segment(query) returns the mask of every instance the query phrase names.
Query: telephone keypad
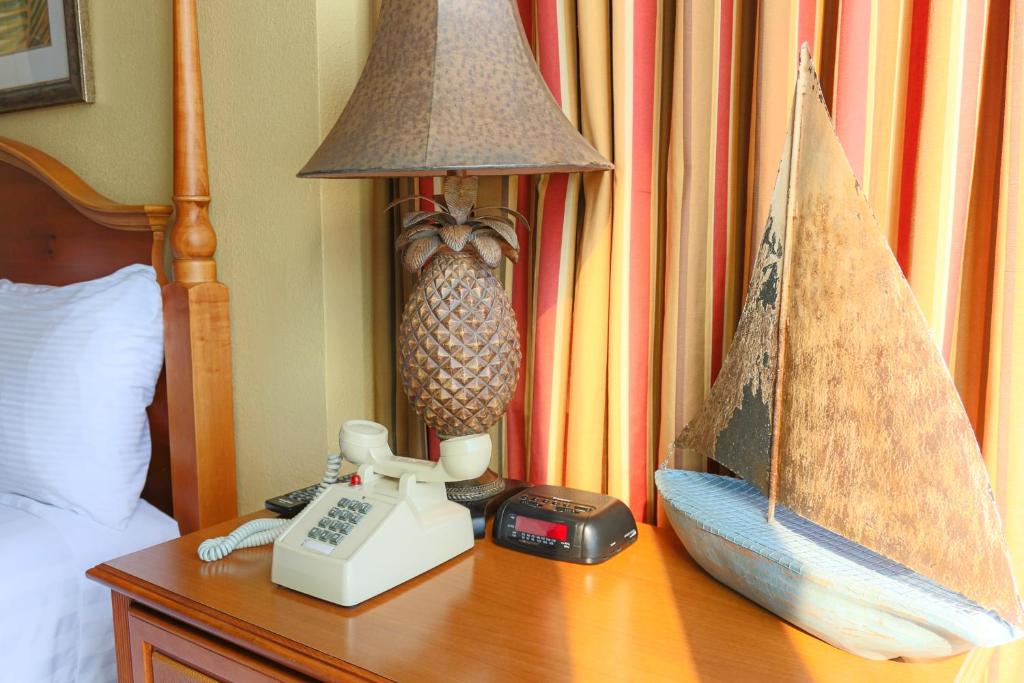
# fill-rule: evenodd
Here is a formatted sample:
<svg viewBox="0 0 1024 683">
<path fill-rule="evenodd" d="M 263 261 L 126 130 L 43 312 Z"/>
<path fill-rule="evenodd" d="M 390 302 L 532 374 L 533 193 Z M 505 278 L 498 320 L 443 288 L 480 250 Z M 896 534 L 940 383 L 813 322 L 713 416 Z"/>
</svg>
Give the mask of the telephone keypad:
<svg viewBox="0 0 1024 683">
<path fill-rule="evenodd" d="M 308 538 L 333 546 L 339 545 L 361 520 L 372 507 L 369 503 L 362 502 L 346 498 L 343 498 L 317 522 L 317 526 L 309 531 Z"/>
</svg>

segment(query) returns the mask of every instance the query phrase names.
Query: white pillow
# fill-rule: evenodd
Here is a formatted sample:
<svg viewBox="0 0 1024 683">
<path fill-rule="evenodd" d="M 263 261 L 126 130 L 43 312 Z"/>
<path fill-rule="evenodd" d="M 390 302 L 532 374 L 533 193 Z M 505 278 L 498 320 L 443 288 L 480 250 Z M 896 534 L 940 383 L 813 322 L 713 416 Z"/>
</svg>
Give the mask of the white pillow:
<svg viewBox="0 0 1024 683">
<path fill-rule="evenodd" d="M 123 528 L 136 508 L 145 480 L 152 450 L 146 408 L 151 403 L 163 360 L 163 325 L 160 289 L 152 266 L 132 265 L 100 279 L 60 287 L 20 284 L 0 279 L 0 492 L 14 493 L 85 515 L 114 528 Z"/>
</svg>

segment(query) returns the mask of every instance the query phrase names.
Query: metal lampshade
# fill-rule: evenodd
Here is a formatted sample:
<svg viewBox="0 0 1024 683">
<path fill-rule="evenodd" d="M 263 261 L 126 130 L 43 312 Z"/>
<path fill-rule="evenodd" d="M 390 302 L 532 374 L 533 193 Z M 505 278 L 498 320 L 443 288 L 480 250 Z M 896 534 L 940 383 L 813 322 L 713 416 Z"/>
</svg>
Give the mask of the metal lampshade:
<svg viewBox="0 0 1024 683">
<path fill-rule="evenodd" d="M 514 0 L 384 0 L 378 29 L 368 59 L 355 90 L 335 126 L 300 173 L 299 177 L 356 177 L 435 176 L 457 171 L 477 175 L 509 175 L 608 170 L 613 165 L 589 144 L 563 114 L 543 80 L 527 42 Z"/>
</svg>

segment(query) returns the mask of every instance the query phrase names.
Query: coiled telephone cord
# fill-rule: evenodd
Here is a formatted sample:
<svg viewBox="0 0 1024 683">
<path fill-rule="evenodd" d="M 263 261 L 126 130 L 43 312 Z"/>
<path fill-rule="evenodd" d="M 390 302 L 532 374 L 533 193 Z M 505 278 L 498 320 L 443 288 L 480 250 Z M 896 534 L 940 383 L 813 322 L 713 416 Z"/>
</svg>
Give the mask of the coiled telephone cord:
<svg viewBox="0 0 1024 683">
<path fill-rule="evenodd" d="M 256 519 L 245 523 L 226 536 L 207 539 L 198 546 L 198 555 L 200 559 L 207 562 L 220 560 L 238 548 L 246 548 L 273 543 L 293 522 L 289 519 Z M 316 495 L 310 505 L 314 503 L 329 487 L 337 482 L 342 458 L 340 454 L 330 454 L 327 458 L 325 470 Z"/>
</svg>

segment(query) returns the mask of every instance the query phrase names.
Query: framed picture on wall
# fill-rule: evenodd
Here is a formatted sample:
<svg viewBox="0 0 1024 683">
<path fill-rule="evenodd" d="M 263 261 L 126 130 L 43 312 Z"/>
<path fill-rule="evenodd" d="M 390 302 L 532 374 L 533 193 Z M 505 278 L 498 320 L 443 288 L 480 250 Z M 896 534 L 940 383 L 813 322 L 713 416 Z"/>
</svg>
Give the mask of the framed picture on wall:
<svg viewBox="0 0 1024 683">
<path fill-rule="evenodd" d="M 0 113 L 61 104 L 92 101 L 91 74 L 84 23 L 84 0 L 0 0 Z"/>
</svg>

